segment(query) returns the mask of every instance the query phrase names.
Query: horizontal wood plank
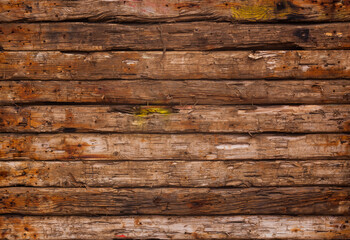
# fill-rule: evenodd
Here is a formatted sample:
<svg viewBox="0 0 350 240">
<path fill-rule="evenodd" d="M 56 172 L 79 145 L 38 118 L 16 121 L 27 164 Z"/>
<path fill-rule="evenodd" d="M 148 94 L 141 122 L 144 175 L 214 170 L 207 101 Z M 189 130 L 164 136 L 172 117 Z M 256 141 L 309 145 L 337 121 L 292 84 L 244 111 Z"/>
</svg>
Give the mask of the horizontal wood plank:
<svg viewBox="0 0 350 240">
<path fill-rule="evenodd" d="M 25 0 L 20 1 L 2 0 L 0 11 L 0 21 L 4 22 L 19 21 L 72 21 L 76 20 L 103 21 L 128 21 L 132 22 L 136 21 L 145 22 L 178 21 L 208 20 L 225 21 L 242 21 L 265 22 L 285 20 L 292 21 L 343 21 L 350 20 L 350 4 L 349 0 L 339 1 L 319 0 L 315 1 L 309 0 L 300 1 L 296 0 L 280 0 L 276 1 L 264 0 L 254 0 L 250 1 L 238 0 L 222 0 L 216 1 L 204 0 L 171 0 L 161 1 L 153 0 L 131 1 L 132 0 L 120 1 L 84 0 L 71 1 L 65 0 Z"/>
<path fill-rule="evenodd" d="M 67 53 L 54 51 L 48 52 L 33 52 L 29 51 L 13 52 L 0 52 L 0 80 L 18 79 L 51 80 L 90 80 L 117 79 L 168 79 L 172 80 L 205 79 L 287 79 L 325 79 L 350 78 L 350 51 L 342 50 L 318 50 L 316 51 L 260 51 L 256 52 L 246 51 L 233 51 L 189 52 L 181 51 L 163 52 L 159 51 L 145 52 L 132 51 L 80 53 Z"/>
<path fill-rule="evenodd" d="M 350 215 L 350 188 L 307 187 L 291 188 L 239 188 L 221 189 L 199 188 L 125 188 L 121 189 L 101 188 L 38 188 L 17 187 L 13 188 L 0 188 L 0 214 L 54 215 L 127 215 L 131 214 L 144 215 L 152 214 L 163 215 L 221 215 L 244 214 L 277 214 L 300 215 Z"/>
<path fill-rule="evenodd" d="M 190 105 L 184 106 L 117 106 L 38 106 L 16 107 L 4 106 L 0 108 L 0 132 L 112 132 L 175 133 L 182 132 L 241 133 L 272 132 L 350 132 L 350 105 L 329 105 L 275 106 L 260 107 L 252 106 L 194 106 Z"/>
<path fill-rule="evenodd" d="M 196 217 L 154 216 L 135 216 L 121 217 L 113 216 L 92 217 L 34 216 L 0 216 L 0 230 L 2 237 L 10 240 L 15 239 L 42 239 L 47 240 L 55 239 L 62 240 L 82 238 L 83 239 L 141 239 L 348 239 L 350 236 L 350 230 L 349 217 L 339 216 L 233 216 L 208 217 L 206 216 Z"/>
<path fill-rule="evenodd" d="M 266 81 L 262 80 L 248 81 L 204 81 L 202 80 L 170 81 L 124 80 L 114 81 L 102 81 L 0 81 L 0 104 L 33 103 L 82 103 L 115 104 L 181 104 L 179 105 L 217 104 L 292 104 L 350 103 L 350 80 L 322 80 L 288 81 L 280 80 L 276 81 L 272 80 Z"/>
<path fill-rule="evenodd" d="M 0 187 L 22 186 L 53 187 L 236 187 L 297 186 L 309 186 L 313 185 L 322 186 L 350 186 L 350 162 L 346 160 L 332 160 L 282 161 L 275 161 L 160 161 L 141 161 L 137 162 L 129 161 L 107 162 L 88 161 L 54 162 L 20 161 L 0 162 Z"/>
<path fill-rule="evenodd" d="M 273 135 L 269 134 L 252 135 L 226 134 L 90 134 L 67 133 L 63 134 L 0 134 L 0 160 L 7 160 L 11 159 L 22 160 L 77 160 L 81 159 L 90 160 L 210 160 L 269 159 L 305 159 L 350 158 L 350 135 L 346 134 Z"/>
<path fill-rule="evenodd" d="M 241 49 L 330 49 L 350 49 L 350 25 L 346 23 L 339 23 L 315 25 L 284 25 L 280 24 L 272 25 L 263 24 L 257 25 L 234 24 L 228 23 L 200 22 L 141 25 L 78 23 L 68 23 L 51 23 L 29 24 L 18 23 L 8 24 L 2 24 L 0 28 L 0 46 L 5 50 L 38 50 L 81 51 L 132 50 L 190 50 Z"/>
</svg>

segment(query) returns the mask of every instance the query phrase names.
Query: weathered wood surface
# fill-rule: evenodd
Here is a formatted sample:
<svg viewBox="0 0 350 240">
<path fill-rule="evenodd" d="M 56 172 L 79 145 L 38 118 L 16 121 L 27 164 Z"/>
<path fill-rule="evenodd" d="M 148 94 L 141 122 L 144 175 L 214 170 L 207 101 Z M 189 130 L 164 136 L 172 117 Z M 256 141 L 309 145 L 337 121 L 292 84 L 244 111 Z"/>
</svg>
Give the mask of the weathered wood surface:
<svg viewBox="0 0 350 240">
<path fill-rule="evenodd" d="M 0 81 L 0 104 L 31 103 L 54 103 L 127 104 L 177 104 L 181 105 L 216 104 L 311 104 L 338 103 L 350 103 L 350 80 L 322 80 L 286 81 L 280 80 L 276 81 L 272 80 L 266 81 L 262 80 L 244 81 L 204 81 L 200 80 L 174 81 L 123 80 L 115 81 L 102 81 Z"/>
<path fill-rule="evenodd" d="M 350 230 L 349 217 L 338 216 L 263 216 L 225 216 L 215 217 L 201 216 L 193 217 L 161 216 L 130 216 L 124 217 L 110 216 L 92 217 L 76 216 L 72 217 L 58 216 L 0 216 L 0 232 L 2 237 L 10 240 L 15 239 L 42 239 L 46 240 L 59 239 L 113 239 L 349 239 L 350 235 Z"/>
<path fill-rule="evenodd" d="M 250 0 L 190 0 L 0 0 L 0 106 L 0 171 L 0 239 L 335 239 L 350 239 L 350 19 L 350 0 Z"/>
<path fill-rule="evenodd" d="M 350 51 L 342 50 L 316 50 L 314 51 L 218 51 L 205 52 L 194 51 L 190 52 L 180 51 L 165 52 L 159 51 L 144 52 L 132 51 L 80 53 L 66 53 L 54 51 L 34 52 L 29 51 L 15 52 L 0 52 L 0 80 L 22 79 L 49 80 L 88 80 L 119 79 L 169 79 L 173 80 L 206 79 L 274 79 L 278 78 L 305 79 L 311 78 L 318 79 L 325 79 L 350 78 Z"/>
<path fill-rule="evenodd" d="M 119 189 L 105 188 L 40 188 L 14 187 L 14 188 L 0 188 L 0 214 L 52 215 L 128 215 L 132 214 L 143 215 L 153 214 L 162 215 L 221 215 L 244 214 L 277 214 L 300 215 L 350 215 L 350 188 L 335 187 L 263 188 L 239 188 L 221 189 L 199 188 L 126 188 Z"/>
<path fill-rule="evenodd" d="M 18 161 L 0 162 L 0 187 L 25 186 L 50 187 L 245 187 L 288 186 L 292 187 L 303 186 L 350 186 L 350 162 L 346 160 L 334 160 L 280 161 L 275 161 L 146 161 L 129 161 L 107 162 L 85 161 L 58 162 Z"/>
<path fill-rule="evenodd" d="M 173 133 L 182 132 L 241 133 L 272 132 L 296 132 L 300 133 L 311 132 L 350 132 L 350 105 L 335 105 L 269 106 L 259 107 L 246 105 L 242 106 L 210 106 L 206 105 L 194 106 L 190 105 L 182 106 L 119 106 L 36 106 L 16 107 L 6 106 L 0 107 L 0 132 L 116 132 Z"/>
<path fill-rule="evenodd" d="M 2 24 L 0 28 L 0 46 L 5 50 L 41 50 L 84 51 L 123 50 L 193 50 L 238 49 L 332 49 L 350 49 L 350 23 L 339 23 L 316 25 L 269 25 L 265 24 L 251 25 L 224 23 L 191 22 L 187 23 L 156 24 L 148 25 L 143 24 L 135 25 L 116 24 L 72 23 L 50 23 L 28 24 L 19 23 L 7 24 Z"/>
<path fill-rule="evenodd" d="M 275 159 L 326 159 L 330 157 L 334 159 L 341 158 L 350 159 L 350 135 L 346 134 L 275 135 L 269 134 L 250 135 L 228 134 L 95 134 L 64 133 L 66 134 L 0 134 L 0 160 L 74 160 L 82 159 L 89 160 L 202 160 Z"/>
<path fill-rule="evenodd" d="M 93 0 L 80 0 L 76 1 L 60 0 L 26 0 L 22 1 L 6 0 L 1 0 L 0 17 L 0 21 L 4 22 L 19 21 L 69 21 L 80 20 L 99 21 L 122 21 L 135 22 L 135 21 L 146 22 L 210 20 L 223 21 L 240 21 L 244 22 L 249 21 L 258 22 L 283 21 L 345 21 L 350 20 L 350 2 L 347 0 L 339 1 L 319 0 L 315 1 L 309 0 L 278 0 L 274 1 L 266 0 L 255 0 L 251 1 L 237 0 L 220 1 L 200 0 L 195 0 L 191 1 L 187 0 L 168 0 L 164 1 L 152 0 L 146 0 L 136 1 L 128 0 L 124 1 L 118 0 L 113 1 Z"/>
</svg>

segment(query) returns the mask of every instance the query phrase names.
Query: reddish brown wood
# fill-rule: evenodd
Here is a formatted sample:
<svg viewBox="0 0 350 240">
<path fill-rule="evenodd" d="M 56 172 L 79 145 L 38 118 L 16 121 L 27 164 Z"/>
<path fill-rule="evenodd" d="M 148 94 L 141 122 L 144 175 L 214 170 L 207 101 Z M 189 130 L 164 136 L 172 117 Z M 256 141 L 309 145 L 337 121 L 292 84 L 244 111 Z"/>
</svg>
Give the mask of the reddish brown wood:
<svg viewBox="0 0 350 240">
<path fill-rule="evenodd" d="M 55 215 L 143 215 L 151 214 L 162 215 L 209 215 L 262 214 L 309 215 L 350 215 L 350 188 L 326 188 L 322 187 L 276 188 L 213 189 L 205 188 L 155 188 L 151 189 L 135 188 L 130 189 L 90 188 L 24 188 L 18 187 L 16 188 L 1 188 L 0 193 L 2 197 L 0 201 L 0 214 Z"/>
<path fill-rule="evenodd" d="M 344 23 L 297 25 L 276 24 L 272 25 L 268 24 L 253 25 L 225 23 L 195 22 L 160 24 L 115 24 L 93 23 L 65 23 L 49 23 L 27 24 L 20 23 L 4 24 L 0 25 L 0 45 L 5 50 L 28 50 L 93 51 L 120 50 L 183 50 L 250 49 L 350 49 L 350 27 L 348 23 Z"/>
<path fill-rule="evenodd" d="M 12 161 L 0 162 L 0 187 L 22 186 L 55 187 L 173 187 L 245 187 L 287 186 L 291 187 L 304 186 L 345 186 L 350 185 L 350 162 L 346 160 L 316 160 L 294 161 L 288 160 L 266 161 L 161 161 L 117 161 L 109 162 L 87 161 Z"/>
<path fill-rule="evenodd" d="M 350 103 L 350 80 L 319 80 L 291 81 L 280 80 L 276 81 L 271 80 L 267 81 L 258 80 L 248 81 L 205 81 L 201 80 L 171 81 L 128 80 L 108 81 L 87 81 L 82 81 L 0 81 L 0 103 L 5 104 L 28 103 L 57 103 L 126 104 L 170 104 L 189 105 L 212 104 L 247 104 L 251 105 L 260 104 L 313 104 L 336 103 Z"/>
<path fill-rule="evenodd" d="M 0 52 L 0 79 L 5 80 L 17 79 L 52 80 L 92 80 L 115 79 L 156 79 L 160 80 L 167 79 L 171 80 L 206 79 L 218 80 L 223 79 L 311 79 L 325 79 L 350 78 L 350 51 L 340 50 L 319 50 L 315 51 L 212 51 L 208 52 L 198 51 L 187 52 L 181 51 L 164 52 L 160 51 L 143 52 L 135 51 L 102 52 L 84 53 L 71 53 L 52 51 L 38 52 L 26 51 Z"/>
<path fill-rule="evenodd" d="M 148 133 L 152 132 L 165 133 L 186 132 L 239 133 L 274 132 L 350 132 L 350 105 L 330 105 L 324 106 L 314 105 L 292 106 L 268 106 L 264 107 L 248 106 L 172 106 L 66 106 L 39 106 L 17 107 L 0 107 L 0 132 L 125 132 L 141 132 Z"/>
<path fill-rule="evenodd" d="M 242 0 L 219 0 L 215 1 L 205 0 L 167 0 L 163 1 L 153 0 L 142 0 L 138 1 L 128 0 L 102 1 L 104 0 L 78 0 L 74 1 L 62 0 L 23 0 L 19 1 L 7 0 L 1 0 L 2 4 L 0 10 L 0 21 L 8 22 L 17 21 L 68 21 L 85 20 L 101 22 L 101 21 L 154 22 L 164 22 L 204 20 L 251 22 L 292 21 L 298 22 L 313 21 L 317 22 L 324 21 L 346 21 L 350 20 L 350 2 L 347 0 L 340 1 L 316 0 L 280 0 L 276 1 L 266 0 L 252 0 L 248 1 Z"/>
</svg>

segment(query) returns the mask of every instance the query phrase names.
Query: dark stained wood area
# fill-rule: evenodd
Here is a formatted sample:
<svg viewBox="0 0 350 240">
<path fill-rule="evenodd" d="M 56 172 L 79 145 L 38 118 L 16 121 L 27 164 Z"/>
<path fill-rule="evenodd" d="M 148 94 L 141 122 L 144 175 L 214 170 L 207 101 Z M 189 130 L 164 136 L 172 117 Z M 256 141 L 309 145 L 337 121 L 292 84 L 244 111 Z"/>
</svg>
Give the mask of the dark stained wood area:
<svg viewBox="0 0 350 240">
<path fill-rule="evenodd" d="M 62 0 L 0 0 L 0 240 L 71 240 L 166 239 L 261 240 L 311 240 L 350 239 L 350 0 Z"/>
<path fill-rule="evenodd" d="M 228 23 L 200 22 L 139 25 L 92 23 L 33 23 L 29 24 L 15 23 L 2 25 L 0 35 L 0 44 L 4 50 L 39 50 L 83 51 L 128 50 L 205 50 L 228 49 L 327 49 L 350 49 L 350 27 L 348 23 L 343 23 L 299 25 L 288 25 L 280 24 L 270 25 L 266 24 L 254 25 Z"/>
<path fill-rule="evenodd" d="M 132 214 L 143 215 L 147 214 L 168 215 L 219 215 L 242 214 L 262 214 L 315 215 L 350 215 L 350 188 L 305 187 L 293 188 L 258 188 L 230 189 L 189 188 L 164 188 L 151 189 L 127 188 L 121 189 L 91 188 L 87 189 L 81 188 L 74 188 L 54 189 L 48 188 L 40 189 L 18 188 L 0 188 L 2 199 L 0 206 L 0 214 L 57 215 L 81 215 L 90 214 L 113 215 L 127 215 Z"/>
</svg>

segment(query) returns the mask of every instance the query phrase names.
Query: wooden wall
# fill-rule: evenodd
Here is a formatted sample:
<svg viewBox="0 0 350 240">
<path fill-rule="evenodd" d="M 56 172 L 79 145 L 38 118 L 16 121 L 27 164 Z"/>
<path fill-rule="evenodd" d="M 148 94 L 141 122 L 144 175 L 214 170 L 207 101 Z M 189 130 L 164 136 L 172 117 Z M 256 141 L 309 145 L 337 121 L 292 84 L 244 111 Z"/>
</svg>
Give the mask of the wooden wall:
<svg viewBox="0 0 350 240">
<path fill-rule="evenodd" d="M 340 239 L 350 239 L 350 0 L 344 0 L 135 0 L 0 0 L 0 239 Z"/>
</svg>

